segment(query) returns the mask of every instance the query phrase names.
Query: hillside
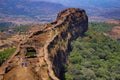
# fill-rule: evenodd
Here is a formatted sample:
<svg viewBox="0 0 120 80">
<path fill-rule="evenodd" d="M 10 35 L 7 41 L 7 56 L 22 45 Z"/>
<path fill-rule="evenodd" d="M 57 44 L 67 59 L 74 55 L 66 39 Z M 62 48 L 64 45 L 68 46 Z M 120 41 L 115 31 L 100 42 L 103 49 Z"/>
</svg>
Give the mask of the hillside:
<svg viewBox="0 0 120 80">
<path fill-rule="evenodd" d="M 91 28 L 88 28 L 90 29 L 86 32 L 84 37 L 80 37 L 75 40 L 71 43 L 72 49 L 71 53 L 70 51 L 69 61 L 67 65 L 65 67 L 65 76 L 66 80 L 119 80 L 120 78 L 120 70 L 119 72 L 120 66 L 120 43 L 116 41 L 112 40 L 108 37 L 102 34 L 95 31 Z"/>
<path fill-rule="evenodd" d="M 69 8 L 59 13 L 57 17 L 56 21 L 52 22 L 53 23 L 46 24 L 38 30 L 32 33 L 21 41 L 18 45 L 15 52 L 10 56 L 10 58 L 5 61 L 0 68 L 0 79 L 7 80 L 62 80 L 63 78 L 64 64 L 66 64 L 68 54 L 70 50 L 70 42 L 75 39 L 79 36 L 81 36 L 87 31 L 88 27 L 88 18 L 86 14 L 85 10 L 80 9 L 76 8 Z"/>
<path fill-rule="evenodd" d="M 0 0 L 0 22 L 11 22 L 15 23 L 19 25 L 20 24 L 35 24 L 47 22 L 51 22 L 52 21 L 56 18 L 56 14 L 60 11 L 66 8 L 67 7 L 74 7 L 81 8 L 85 9 L 88 13 L 89 19 L 89 21 L 99 21 L 101 22 L 112 19 L 116 19 L 119 20 L 120 18 L 120 5 L 119 0 L 106 0 L 97 2 L 99 1 L 97 0 L 88 0 L 84 1 L 84 0 L 75 1 L 71 0 L 72 1 L 66 0 L 67 1 L 61 0 Z"/>
<path fill-rule="evenodd" d="M 89 19 L 91 21 L 102 21 L 102 22 L 106 20 L 113 19 L 120 19 L 120 8 L 119 4 L 120 6 L 120 1 L 118 0 L 45 0 L 43 1 L 52 2 L 59 3 L 63 4 L 68 7 L 74 7 L 81 8 L 85 9 L 88 13 Z M 42 0 L 37 0 L 40 1 Z"/>
<path fill-rule="evenodd" d="M 113 26 L 119 25 L 119 21 L 114 21 L 100 22 L 90 22 L 88 28 L 88 17 L 85 11 L 86 10 L 75 8 L 70 8 L 65 10 L 64 10 L 59 13 L 56 20 L 53 22 L 46 24 L 39 25 L 35 25 L 30 28 L 30 32 L 23 38 L 21 38 L 20 43 L 18 43 L 16 48 L 7 49 L 0 52 L 0 80 L 119 80 L 120 78 L 120 71 L 119 73 L 120 66 L 120 62 L 119 64 L 120 58 L 120 44 L 118 41 L 110 39 L 106 34 L 109 33 L 117 33 L 118 35 L 119 30 L 120 29 Z"/>
<path fill-rule="evenodd" d="M 7 21 L 13 22 L 17 24 L 23 24 L 32 23 L 47 22 L 52 21 L 55 17 L 58 12 L 63 9 L 65 9 L 65 7 L 63 5 L 55 3 L 41 1 L 37 2 L 32 1 L 28 0 L 0 0 L 0 21 L 5 22 L 9 22 Z"/>
<path fill-rule="evenodd" d="M 110 37 L 111 39 L 118 40 L 120 39 L 120 21 L 118 20 L 109 20 L 105 22 L 89 22 L 89 27 L 98 32 Z"/>
<path fill-rule="evenodd" d="M 120 14 L 119 16 L 120 12 L 120 9 L 119 11 L 120 6 L 118 5 L 120 5 L 119 0 L 106 0 L 102 1 L 94 0 L 90 1 L 92 0 L 87 0 L 85 1 L 81 0 L 79 1 L 83 4 L 79 5 L 75 4 L 78 6 L 76 7 L 81 7 L 85 9 L 88 13 L 90 21 L 98 21 L 102 22 L 107 20 L 114 19 L 119 20 L 120 18 Z"/>
</svg>

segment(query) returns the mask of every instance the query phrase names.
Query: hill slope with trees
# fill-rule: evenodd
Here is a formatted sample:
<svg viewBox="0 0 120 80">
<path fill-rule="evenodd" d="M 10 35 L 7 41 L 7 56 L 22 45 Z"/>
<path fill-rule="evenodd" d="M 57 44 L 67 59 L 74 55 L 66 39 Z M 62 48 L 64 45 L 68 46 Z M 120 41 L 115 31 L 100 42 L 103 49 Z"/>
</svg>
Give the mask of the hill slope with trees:
<svg viewBox="0 0 120 80">
<path fill-rule="evenodd" d="M 109 38 L 105 36 L 101 33 L 96 32 L 96 31 L 91 28 L 86 32 L 84 37 L 80 37 L 73 41 L 71 45 L 72 45 L 72 50 L 69 57 L 69 63 L 67 69 L 66 67 L 66 71 L 65 76 L 66 80 L 120 80 L 120 43 L 116 41 L 112 40 Z"/>
</svg>

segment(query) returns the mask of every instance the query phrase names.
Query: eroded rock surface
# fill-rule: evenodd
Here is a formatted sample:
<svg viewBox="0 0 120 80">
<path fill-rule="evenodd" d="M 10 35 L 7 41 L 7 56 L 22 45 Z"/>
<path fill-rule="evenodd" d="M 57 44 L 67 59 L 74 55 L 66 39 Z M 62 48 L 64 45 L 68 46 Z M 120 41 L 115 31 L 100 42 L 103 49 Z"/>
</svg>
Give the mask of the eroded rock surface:
<svg viewBox="0 0 120 80">
<path fill-rule="evenodd" d="M 78 37 L 83 35 L 86 30 L 87 32 L 88 26 L 88 18 L 85 11 L 77 8 L 69 8 L 59 13 L 57 18 L 56 21 L 52 22 L 53 23 L 46 24 L 39 30 L 35 32 L 30 34 L 29 37 L 28 37 L 19 44 L 17 49 L 15 53 L 0 67 L 0 74 L 1 80 L 3 79 L 4 80 L 62 80 L 63 69 L 63 65 L 65 64 L 67 60 L 67 56 L 69 55 L 70 47 L 70 42 Z"/>
</svg>

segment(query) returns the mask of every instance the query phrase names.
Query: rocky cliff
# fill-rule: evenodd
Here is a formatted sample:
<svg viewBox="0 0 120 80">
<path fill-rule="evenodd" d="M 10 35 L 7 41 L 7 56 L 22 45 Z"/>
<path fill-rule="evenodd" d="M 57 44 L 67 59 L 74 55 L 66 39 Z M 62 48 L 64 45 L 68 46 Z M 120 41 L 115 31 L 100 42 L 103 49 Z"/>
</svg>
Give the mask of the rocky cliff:
<svg viewBox="0 0 120 80">
<path fill-rule="evenodd" d="M 81 9 L 73 8 L 69 8 L 59 13 L 57 17 L 56 21 L 52 22 L 53 23 L 46 24 L 39 30 L 33 33 L 32 33 L 26 38 L 22 41 L 20 43 L 16 51 L 0 68 L 0 74 L 1 80 L 3 79 L 4 80 L 62 80 L 63 72 L 63 67 L 67 60 L 67 56 L 69 55 L 70 47 L 70 42 L 75 39 L 79 36 L 82 36 L 84 33 L 88 28 L 88 18 L 85 11 Z"/>
</svg>

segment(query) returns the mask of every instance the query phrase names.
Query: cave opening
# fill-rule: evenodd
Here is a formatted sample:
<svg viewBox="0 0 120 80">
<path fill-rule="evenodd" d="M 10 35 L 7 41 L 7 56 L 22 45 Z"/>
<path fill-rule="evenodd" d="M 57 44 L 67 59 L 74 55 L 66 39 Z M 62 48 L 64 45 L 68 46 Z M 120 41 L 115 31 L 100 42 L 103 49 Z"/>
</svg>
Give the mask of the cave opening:
<svg viewBox="0 0 120 80">
<path fill-rule="evenodd" d="M 26 57 L 29 58 L 36 58 L 37 57 L 37 53 L 35 49 L 32 47 L 27 47 L 26 49 L 27 53 L 26 51 Z"/>
</svg>

